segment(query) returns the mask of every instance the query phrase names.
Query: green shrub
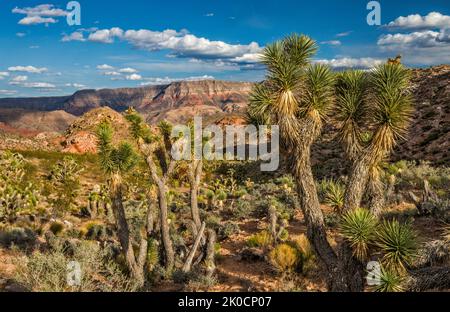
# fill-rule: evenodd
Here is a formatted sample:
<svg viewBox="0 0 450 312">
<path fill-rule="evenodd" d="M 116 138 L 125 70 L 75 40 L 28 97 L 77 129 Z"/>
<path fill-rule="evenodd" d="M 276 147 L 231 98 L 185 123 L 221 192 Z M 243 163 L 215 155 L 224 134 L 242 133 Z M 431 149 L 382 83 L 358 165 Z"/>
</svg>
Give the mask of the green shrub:
<svg viewBox="0 0 450 312">
<path fill-rule="evenodd" d="M 36 251 L 28 257 L 24 256 L 16 260 L 16 280 L 30 290 L 38 292 L 64 292 L 121 291 L 132 291 L 136 289 L 133 283 L 125 276 L 114 262 L 105 257 L 104 252 L 96 243 L 86 242 L 81 242 L 75 245 L 70 256 L 66 255 L 62 247 L 47 253 Z M 79 263 L 81 271 L 81 283 L 77 286 L 70 286 L 67 282 L 67 278 L 70 268 L 68 265 L 71 261 L 75 261 Z"/>
<path fill-rule="evenodd" d="M 5 247 L 9 248 L 13 246 L 17 246 L 22 248 L 31 247 L 36 243 L 37 236 L 35 232 L 29 228 L 11 227 L 7 227 L 0 231 L 0 244 Z"/>
<path fill-rule="evenodd" d="M 242 199 L 238 199 L 237 202 L 236 206 L 233 210 L 232 213 L 234 218 L 237 219 L 243 219 L 248 218 L 251 214 L 253 210 L 250 202 L 247 201 Z"/>
<path fill-rule="evenodd" d="M 64 229 L 64 224 L 63 224 L 60 222 L 52 222 L 49 228 L 51 232 L 55 235 L 58 235 L 62 233 Z"/>
<path fill-rule="evenodd" d="M 240 230 L 239 225 L 234 222 L 230 221 L 226 221 L 219 229 L 218 232 L 218 236 L 220 240 L 223 240 L 228 238 L 235 234 L 239 233 Z"/>
</svg>

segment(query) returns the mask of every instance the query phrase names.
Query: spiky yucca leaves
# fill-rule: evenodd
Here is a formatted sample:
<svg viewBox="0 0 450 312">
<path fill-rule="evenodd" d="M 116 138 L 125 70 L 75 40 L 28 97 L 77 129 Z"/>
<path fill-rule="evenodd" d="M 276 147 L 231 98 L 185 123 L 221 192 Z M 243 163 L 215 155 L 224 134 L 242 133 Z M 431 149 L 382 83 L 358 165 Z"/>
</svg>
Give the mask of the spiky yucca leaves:
<svg viewBox="0 0 450 312">
<path fill-rule="evenodd" d="M 300 136 L 300 131 L 297 118 L 300 111 L 316 116 L 315 111 L 310 110 L 311 105 L 320 110 L 324 100 L 320 92 L 327 90 L 324 84 L 328 81 L 327 72 L 324 67 L 315 67 L 308 70 L 310 59 L 315 53 L 317 49 L 316 43 L 307 36 L 295 34 L 269 45 L 264 50 L 261 57 L 262 63 L 266 65 L 268 73 L 265 82 L 255 86 L 250 97 L 250 112 L 257 120 L 268 121 L 268 116 L 274 116 L 274 121 L 279 125 L 284 143 L 289 147 L 295 146 Z M 304 87 L 307 81 L 315 88 L 305 97 L 304 91 L 308 88 Z"/>
<path fill-rule="evenodd" d="M 307 69 L 305 77 L 305 88 L 303 97 L 300 100 L 299 112 L 301 117 L 307 117 L 319 124 L 326 119 L 333 103 L 334 89 L 334 83 L 335 81 L 334 76 L 328 66 L 320 64 L 315 64 Z"/>
<path fill-rule="evenodd" d="M 381 261 L 386 268 L 390 270 L 395 270 L 398 272 L 404 271 L 413 261 L 417 251 L 417 237 L 410 223 L 400 224 L 396 219 L 391 221 L 384 221 L 379 228 L 377 232 L 376 244 L 380 249 L 383 255 Z"/>
<path fill-rule="evenodd" d="M 410 87 L 410 73 L 408 69 L 399 64 L 385 64 L 376 68 L 369 76 L 370 88 L 369 94 L 367 100 L 371 107 L 371 124 L 376 128 L 370 146 L 372 156 L 376 161 L 380 161 L 385 155 L 391 152 L 397 140 L 403 139 L 412 116 L 412 99 Z"/>
<path fill-rule="evenodd" d="M 370 245 L 372 244 L 375 237 L 377 222 L 377 218 L 366 209 L 358 208 L 359 209 L 347 212 L 343 215 L 341 223 L 341 233 L 348 241 L 353 251 L 354 256 L 361 261 L 365 260 L 367 258 Z"/>
<path fill-rule="evenodd" d="M 138 158 L 137 154 L 134 152 L 133 148 L 130 144 L 125 142 L 121 143 L 117 148 L 112 145 L 112 141 L 113 129 L 109 123 L 104 122 L 100 124 L 97 130 L 98 143 L 99 149 L 99 154 L 100 162 L 102 169 L 108 173 L 120 173 L 125 172 L 132 168 L 137 162 Z"/>
<path fill-rule="evenodd" d="M 131 131 L 135 139 L 141 139 L 146 143 L 148 144 L 152 142 L 156 139 L 152 133 L 150 127 L 146 124 L 144 123 L 143 119 L 137 112 L 133 111 L 127 113 L 125 117 L 130 123 Z"/>
<path fill-rule="evenodd" d="M 344 201 L 345 188 L 343 184 L 337 181 L 331 180 L 330 180 L 325 181 L 324 203 L 330 206 L 336 211 L 340 211 L 343 207 Z"/>
<path fill-rule="evenodd" d="M 272 101 L 270 89 L 264 83 L 257 84 L 253 87 L 253 91 L 250 95 L 250 100 L 247 108 L 246 117 L 247 121 L 251 124 L 258 125 L 266 125 L 270 124 L 273 118 L 271 110 L 272 109 L 271 105 Z"/>
<path fill-rule="evenodd" d="M 365 99 L 368 83 L 367 74 L 362 71 L 346 71 L 337 75 L 336 86 L 336 114 L 334 118 L 338 125 L 339 129 L 340 139 L 344 144 L 347 153 L 351 158 L 358 154 L 364 144 L 363 136 L 365 123 L 367 119 L 369 111 L 368 106 L 365 101 Z"/>
<path fill-rule="evenodd" d="M 402 275 L 397 272 L 396 271 L 387 269 L 382 266 L 381 265 L 381 270 L 379 278 L 379 285 L 376 285 L 373 290 L 376 292 L 401 292 L 405 291 L 404 287 L 403 286 L 404 279 Z"/>
</svg>

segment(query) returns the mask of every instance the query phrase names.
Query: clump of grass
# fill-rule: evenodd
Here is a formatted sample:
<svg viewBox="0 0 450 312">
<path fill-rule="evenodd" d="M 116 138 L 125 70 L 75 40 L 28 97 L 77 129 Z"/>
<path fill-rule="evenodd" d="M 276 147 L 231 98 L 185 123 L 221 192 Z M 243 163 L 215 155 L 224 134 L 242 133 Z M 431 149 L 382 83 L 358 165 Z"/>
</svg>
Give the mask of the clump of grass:
<svg viewBox="0 0 450 312">
<path fill-rule="evenodd" d="M 250 247 L 263 248 L 268 248 L 273 242 L 273 238 L 271 234 L 267 231 L 264 230 L 251 236 L 247 241 L 247 245 Z"/>
<path fill-rule="evenodd" d="M 53 234 L 57 236 L 61 234 L 64 230 L 64 224 L 60 222 L 56 221 L 51 223 L 49 229 Z"/>
<path fill-rule="evenodd" d="M 295 248 L 289 244 L 283 243 L 274 248 L 269 254 L 269 259 L 272 264 L 280 273 L 285 274 L 291 273 L 297 270 L 301 261 L 301 255 L 299 251 Z"/>
</svg>

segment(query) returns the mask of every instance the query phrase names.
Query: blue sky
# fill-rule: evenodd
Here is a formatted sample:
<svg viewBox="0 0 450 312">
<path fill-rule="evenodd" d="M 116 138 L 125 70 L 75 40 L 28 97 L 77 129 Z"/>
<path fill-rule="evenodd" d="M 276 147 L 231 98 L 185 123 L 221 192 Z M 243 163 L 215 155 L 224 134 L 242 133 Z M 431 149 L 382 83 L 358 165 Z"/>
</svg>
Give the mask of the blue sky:
<svg viewBox="0 0 450 312">
<path fill-rule="evenodd" d="M 68 1 L 9 1 L 0 2 L 0 97 L 65 95 L 72 93 L 79 89 L 129 87 L 163 83 L 184 79 L 217 79 L 247 81 L 257 81 L 263 79 L 264 71 L 257 62 L 258 54 L 266 44 L 294 32 L 307 34 L 318 42 L 320 49 L 314 59 L 338 69 L 349 68 L 369 68 L 401 52 L 405 64 L 411 66 L 428 66 L 450 62 L 450 2 L 446 0 L 381 0 L 381 26 L 371 26 L 366 23 L 368 1 L 337 1 L 327 0 L 305 1 L 296 0 L 220 1 L 156 1 L 148 0 L 108 1 L 104 0 L 78 1 L 81 6 L 81 26 L 68 26 L 66 19 Z"/>
</svg>

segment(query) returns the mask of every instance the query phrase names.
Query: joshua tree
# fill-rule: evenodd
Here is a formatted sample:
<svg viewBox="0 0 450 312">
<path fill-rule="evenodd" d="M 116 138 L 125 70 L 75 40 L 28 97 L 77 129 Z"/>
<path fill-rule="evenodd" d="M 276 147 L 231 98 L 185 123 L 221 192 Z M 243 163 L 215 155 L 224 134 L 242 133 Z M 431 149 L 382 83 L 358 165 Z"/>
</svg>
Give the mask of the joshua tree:
<svg viewBox="0 0 450 312">
<path fill-rule="evenodd" d="M 285 152 L 291 160 L 291 171 L 295 178 L 303 212 L 307 225 L 307 235 L 317 254 L 328 270 L 329 282 L 329 289 L 335 291 L 359 291 L 363 289 L 362 267 L 358 260 L 353 257 L 350 246 L 344 242 L 337 253 L 330 245 L 327 237 L 323 214 L 320 208 L 315 181 L 312 173 L 310 156 L 311 146 L 320 134 L 323 124 L 327 120 L 335 99 L 335 77 L 328 67 L 321 65 L 310 65 L 310 60 L 317 50 L 315 42 L 306 36 L 293 35 L 267 46 L 262 54 L 262 62 L 266 65 L 268 73 L 265 81 L 255 87 L 252 94 L 249 114 L 252 120 L 263 121 L 272 120 L 279 125 Z M 343 212 L 353 210 L 359 207 L 371 172 L 375 167 L 392 149 L 397 139 L 401 138 L 408 123 L 411 110 L 408 89 L 408 71 L 400 65 L 382 65 L 367 76 L 367 82 L 362 80 L 366 75 L 358 72 L 345 75 L 338 80 L 338 120 L 347 151 L 353 164 L 344 199 Z M 361 122 L 368 121 L 374 134 L 366 144 L 362 144 Z M 365 121 L 361 116 L 368 117 Z"/>
<path fill-rule="evenodd" d="M 311 168 L 310 151 L 312 143 L 319 136 L 323 122 L 333 102 L 333 91 L 334 80 L 331 72 L 328 67 L 321 65 L 310 66 L 309 61 L 317 49 L 315 42 L 306 36 L 293 35 L 281 41 L 276 42 L 267 46 L 262 55 L 262 62 L 266 65 L 268 73 L 265 82 L 257 85 L 253 91 L 251 98 L 252 115 L 258 120 L 266 120 L 270 119 L 279 125 L 281 138 L 286 152 L 291 158 L 291 170 L 296 181 L 302 209 L 308 226 L 307 235 L 319 257 L 327 267 L 330 278 L 330 290 L 342 290 L 346 289 L 345 280 L 341 275 L 340 265 L 337 256 L 327 240 L 327 236 L 322 212 L 320 206 L 315 183 Z"/>
<path fill-rule="evenodd" d="M 97 130 L 99 155 L 102 168 L 108 176 L 108 181 L 111 200 L 111 205 L 116 224 L 117 233 L 128 268 L 131 274 L 138 284 L 141 286 L 145 283 L 144 269 L 147 253 L 147 245 L 148 240 L 146 236 L 141 237 L 138 255 L 135 255 L 135 253 L 128 223 L 126 217 L 123 203 L 125 187 L 123 180 L 123 174 L 133 168 L 136 163 L 138 158 L 131 145 L 127 143 L 123 143 L 116 147 L 112 145 L 113 130 L 110 124 L 106 123 L 102 123 Z"/>
<path fill-rule="evenodd" d="M 171 125 L 163 121 L 159 125 L 160 136 L 156 136 L 152 134 L 150 128 L 145 124 L 140 116 L 135 111 L 128 111 L 127 118 L 131 125 L 131 129 L 135 138 L 137 139 L 140 151 L 144 155 L 152 177 L 153 182 L 156 184 L 159 209 L 161 237 L 162 238 L 165 254 L 165 267 L 169 272 L 174 268 L 175 259 L 172 241 L 170 234 L 170 229 L 168 217 L 168 206 L 167 201 L 168 185 L 168 180 L 174 171 L 176 166 L 176 161 L 170 155 L 172 142 L 171 141 Z"/>
<path fill-rule="evenodd" d="M 403 138 L 411 118 L 412 110 L 409 82 L 409 71 L 400 64 L 383 64 L 368 74 L 359 72 L 342 74 L 338 82 L 338 100 L 337 113 L 341 126 L 341 133 L 354 163 L 352 167 L 345 197 L 344 211 L 353 210 L 359 207 L 368 181 L 373 181 L 368 185 L 377 193 L 380 187 L 379 171 L 378 166 L 383 159 L 390 154 L 397 141 Z M 372 205 L 375 214 L 379 214 L 380 206 Z M 363 142 L 363 134 L 368 134 L 369 139 Z M 357 94 L 356 98 L 351 96 Z"/>
</svg>

